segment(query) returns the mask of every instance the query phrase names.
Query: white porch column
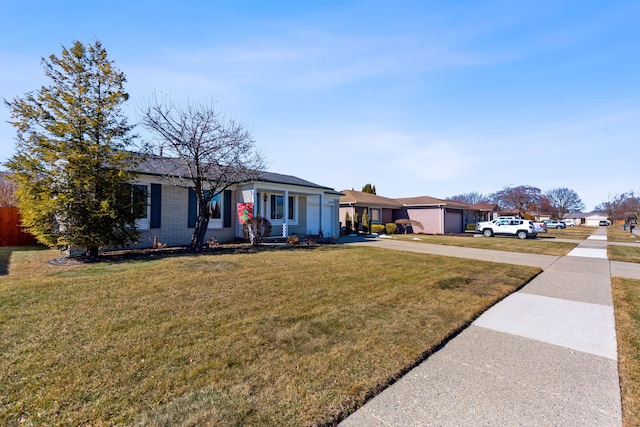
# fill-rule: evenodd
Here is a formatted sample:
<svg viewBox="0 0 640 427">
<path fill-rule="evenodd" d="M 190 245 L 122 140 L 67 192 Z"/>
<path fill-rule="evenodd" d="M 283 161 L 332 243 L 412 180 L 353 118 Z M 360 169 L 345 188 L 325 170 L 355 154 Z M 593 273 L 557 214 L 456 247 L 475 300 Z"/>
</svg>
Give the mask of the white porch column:
<svg viewBox="0 0 640 427">
<path fill-rule="evenodd" d="M 259 211 L 259 194 L 257 188 L 254 188 L 253 191 L 253 215 L 254 217 L 258 215 Z M 261 215 L 264 216 L 266 215 Z"/>
<path fill-rule="evenodd" d="M 283 205 L 283 218 L 282 233 L 282 237 L 288 237 L 288 203 L 289 205 L 288 198 L 288 190 L 284 190 Z"/>
<path fill-rule="evenodd" d="M 323 235 L 324 232 L 323 227 L 323 207 L 324 203 L 323 194 L 322 192 L 319 196 L 319 226 L 318 230 L 320 235 Z"/>
</svg>

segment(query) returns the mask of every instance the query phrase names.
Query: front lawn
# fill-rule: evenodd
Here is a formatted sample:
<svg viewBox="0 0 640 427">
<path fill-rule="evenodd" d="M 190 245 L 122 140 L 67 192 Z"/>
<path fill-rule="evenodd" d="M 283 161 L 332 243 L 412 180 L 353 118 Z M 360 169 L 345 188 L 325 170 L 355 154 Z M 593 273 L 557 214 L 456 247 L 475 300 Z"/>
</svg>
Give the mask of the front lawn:
<svg viewBox="0 0 640 427">
<path fill-rule="evenodd" d="M 528 239 L 522 240 L 509 236 L 501 236 L 489 237 L 468 235 L 460 236 L 435 235 L 415 234 L 393 234 L 392 238 L 433 244 L 497 250 L 502 251 L 517 252 L 558 256 L 564 256 L 577 246 L 579 242 L 576 243 L 555 241 L 551 238 L 546 238 L 547 233 L 538 235 L 543 237 L 535 239 Z"/>
<path fill-rule="evenodd" d="M 362 247 L 325 246 L 284 249 L 239 250 L 235 252 L 138 260 L 123 260 L 65 267 L 51 266 L 45 262 L 59 255 L 54 251 L 12 251 L 0 248 L 0 260 L 6 260 L 0 284 L 0 425 L 53 425 L 319 425 L 335 423 L 418 362 L 498 300 L 511 293 L 539 273 L 540 269 Z"/>
<path fill-rule="evenodd" d="M 621 381 L 621 386 L 623 413 L 623 425 L 628 426 L 637 426 L 640 419 L 640 280 L 625 279 L 614 277 L 612 283 L 615 310 L 616 328 L 618 347 L 619 373 Z"/>
<path fill-rule="evenodd" d="M 594 233 L 596 229 L 595 227 L 575 226 L 571 227 L 567 227 L 564 229 L 548 229 L 548 232 L 544 234 L 541 234 L 541 236 L 567 239 L 584 240 L 586 239 Z"/>
<path fill-rule="evenodd" d="M 609 260 L 625 262 L 640 263 L 640 247 L 627 246 L 615 245 L 610 244 L 608 247 L 608 256 Z"/>
<path fill-rule="evenodd" d="M 607 229 L 607 235 L 608 241 L 619 242 L 636 243 L 640 242 L 640 236 L 630 232 L 628 228 L 626 232 L 622 226 L 608 226 Z"/>
</svg>

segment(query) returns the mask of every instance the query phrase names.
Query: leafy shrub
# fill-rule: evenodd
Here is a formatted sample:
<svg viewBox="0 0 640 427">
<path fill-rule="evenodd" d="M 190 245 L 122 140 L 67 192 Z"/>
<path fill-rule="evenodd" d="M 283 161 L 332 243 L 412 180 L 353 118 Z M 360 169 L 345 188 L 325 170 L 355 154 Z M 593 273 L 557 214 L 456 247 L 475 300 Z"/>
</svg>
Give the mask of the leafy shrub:
<svg viewBox="0 0 640 427">
<path fill-rule="evenodd" d="M 398 229 L 398 226 L 394 223 L 388 223 L 384 226 L 386 231 L 386 235 L 387 233 L 389 235 L 397 233 Z"/>
<path fill-rule="evenodd" d="M 476 226 L 476 223 L 469 223 L 467 224 L 466 225 L 466 230 L 470 231 L 474 231 Z"/>
<path fill-rule="evenodd" d="M 381 224 L 372 224 L 371 227 L 371 232 L 374 233 L 380 234 L 384 232 L 385 232 L 385 226 Z"/>
</svg>

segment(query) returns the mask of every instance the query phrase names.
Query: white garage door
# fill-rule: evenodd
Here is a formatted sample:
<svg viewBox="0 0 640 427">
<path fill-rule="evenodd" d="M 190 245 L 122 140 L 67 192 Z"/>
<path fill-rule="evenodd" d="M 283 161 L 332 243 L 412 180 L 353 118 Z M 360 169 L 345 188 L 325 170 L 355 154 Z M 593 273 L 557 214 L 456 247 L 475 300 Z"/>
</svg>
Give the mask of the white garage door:
<svg viewBox="0 0 640 427">
<path fill-rule="evenodd" d="M 319 196 L 307 196 L 307 233 L 312 234 L 318 234 L 320 231 L 320 225 Z M 327 237 L 335 236 L 337 235 L 333 219 L 335 214 L 335 208 L 331 201 L 325 201 L 322 213 L 322 228 L 323 234 Z"/>
</svg>

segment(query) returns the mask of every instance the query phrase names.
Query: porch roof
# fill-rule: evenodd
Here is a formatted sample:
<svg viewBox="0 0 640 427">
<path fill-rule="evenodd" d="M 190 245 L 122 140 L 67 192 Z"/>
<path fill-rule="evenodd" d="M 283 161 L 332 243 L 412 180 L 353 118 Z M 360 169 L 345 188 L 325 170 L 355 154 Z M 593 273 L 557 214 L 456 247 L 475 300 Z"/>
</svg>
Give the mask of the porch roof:
<svg viewBox="0 0 640 427">
<path fill-rule="evenodd" d="M 496 212 L 500 211 L 500 209 L 499 205 L 495 204 L 483 203 L 477 203 L 475 204 L 470 204 L 468 205 L 470 209 L 485 212 L 491 212 L 496 211 Z"/>
<path fill-rule="evenodd" d="M 469 209 L 469 205 L 459 202 L 447 200 L 438 199 L 433 197 L 427 196 L 419 196 L 417 197 L 401 198 L 395 199 L 406 207 L 421 207 L 434 206 L 444 206 L 457 209 Z"/>
<path fill-rule="evenodd" d="M 340 199 L 340 205 L 348 205 L 346 206 L 358 205 L 372 207 L 383 207 L 395 209 L 400 209 L 403 205 L 394 199 L 384 197 L 369 193 L 361 192 L 353 190 L 342 190 L 342 195 Z"/>
</svg>

